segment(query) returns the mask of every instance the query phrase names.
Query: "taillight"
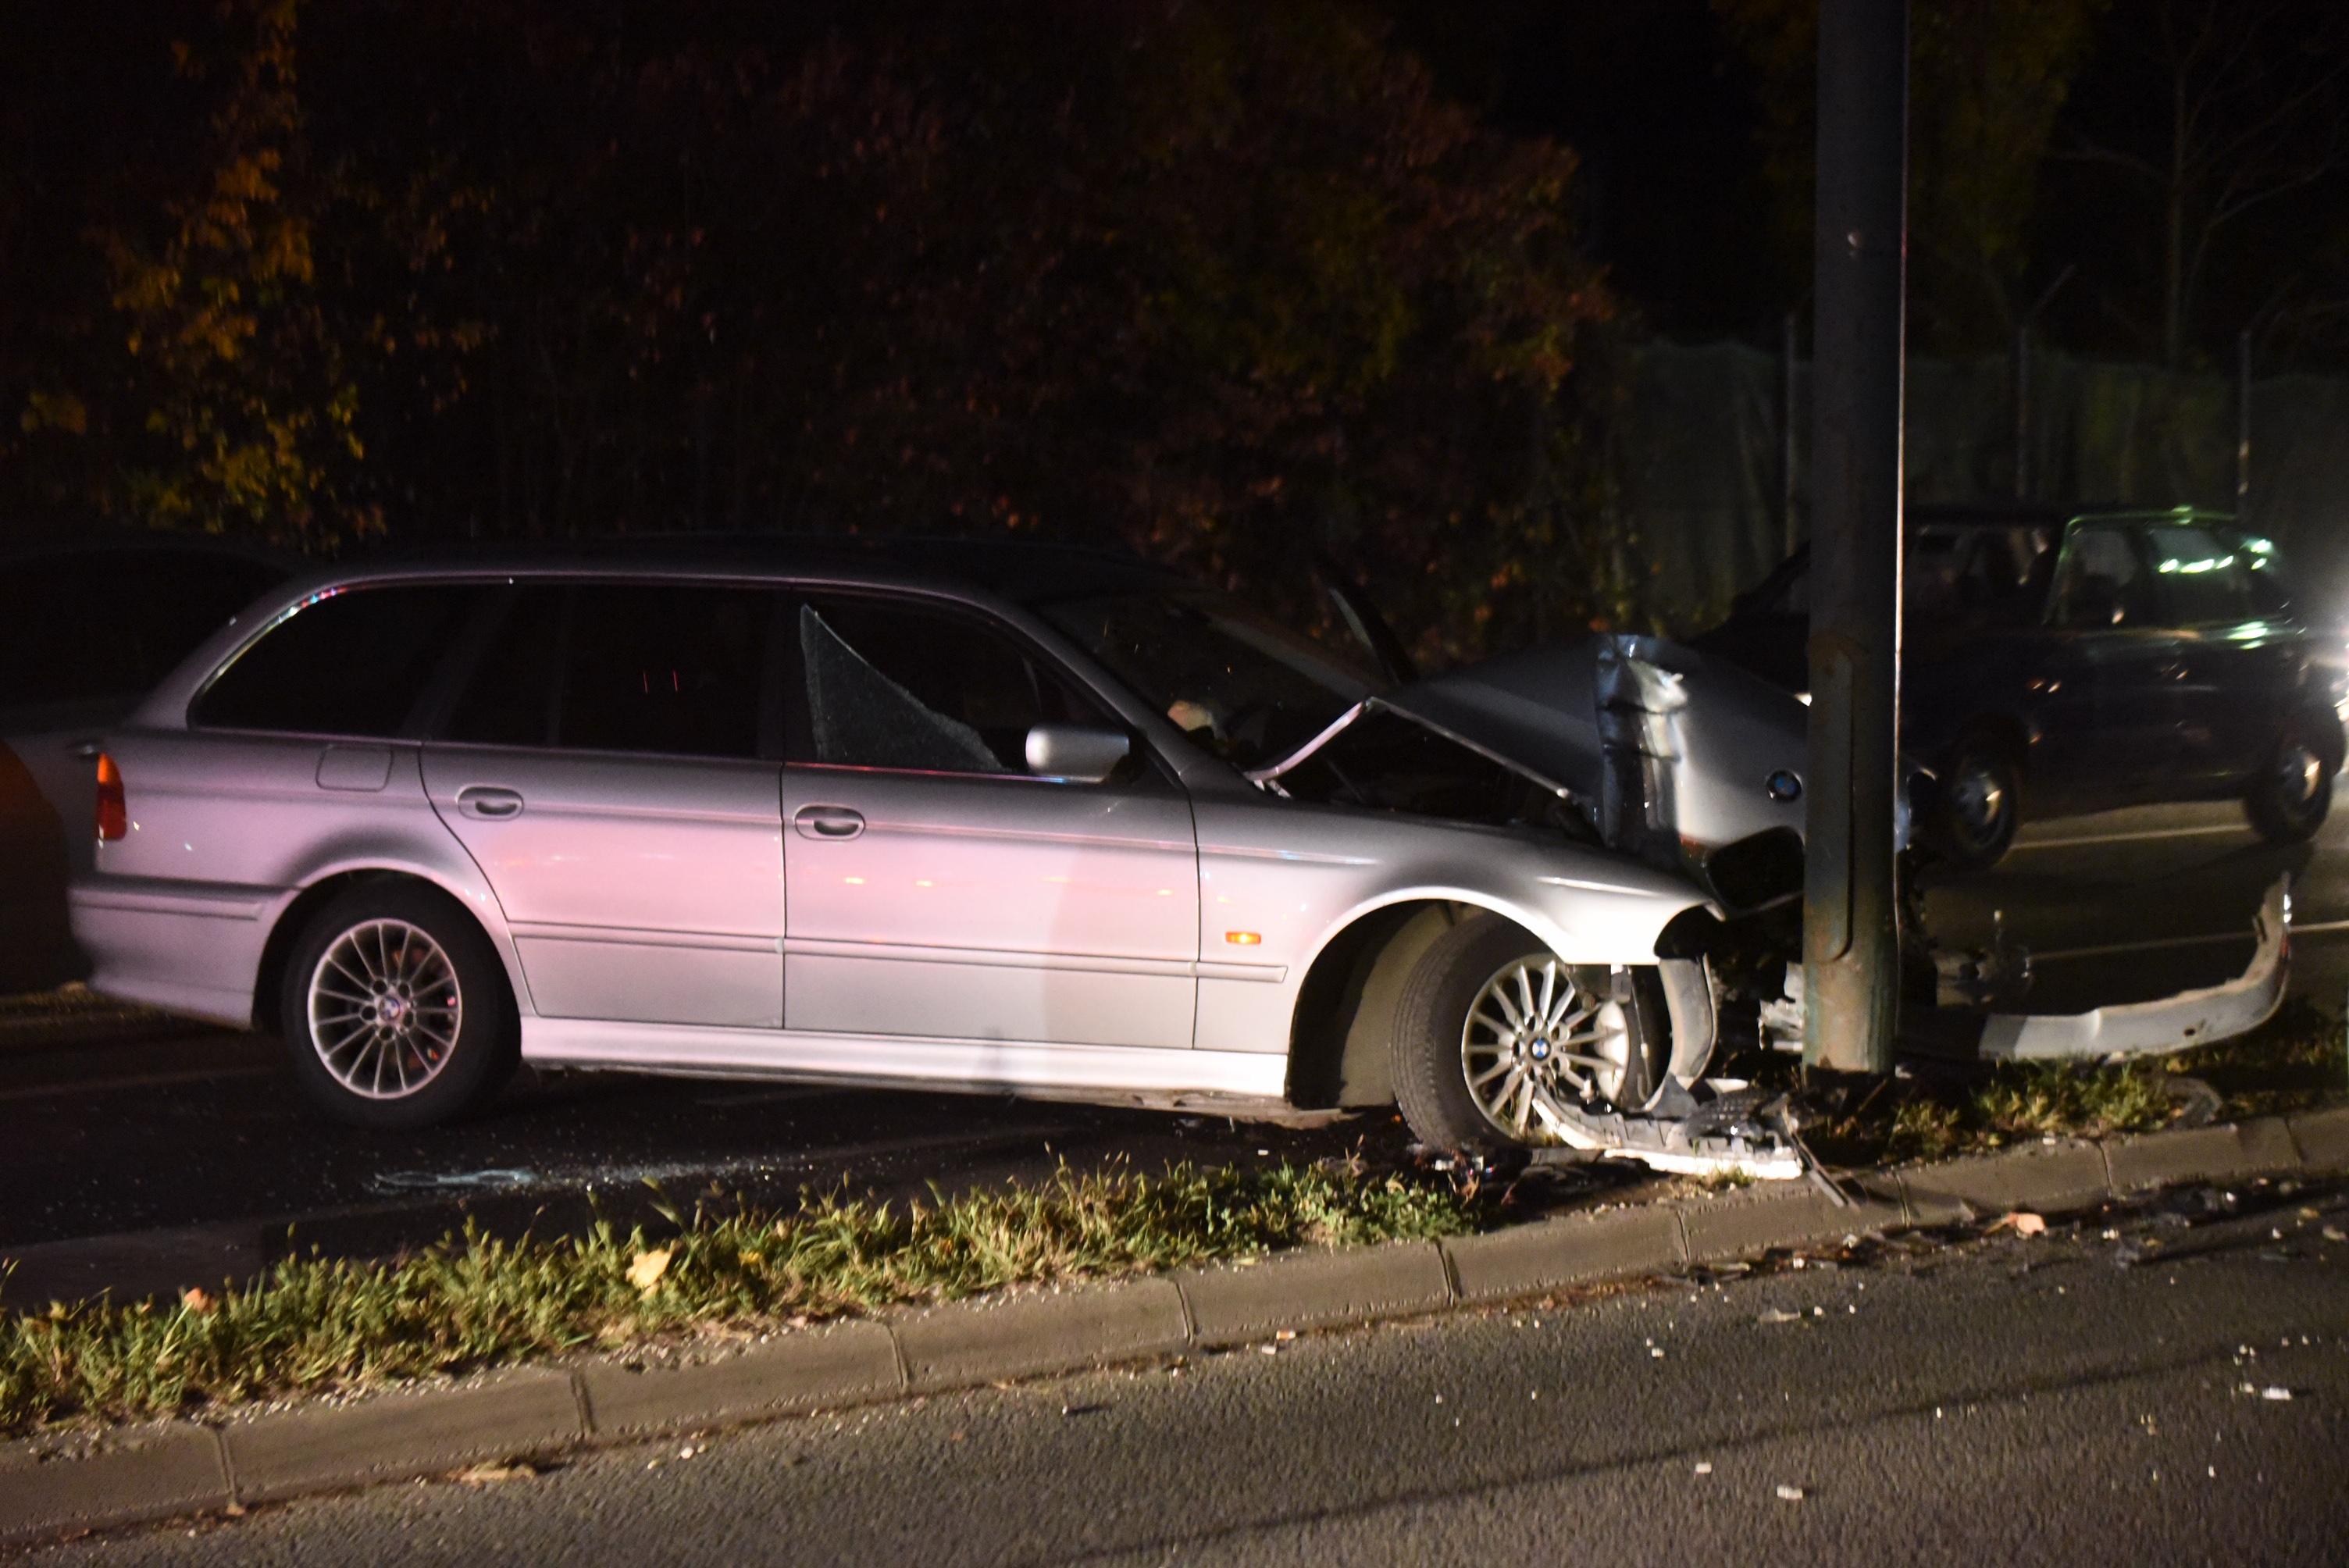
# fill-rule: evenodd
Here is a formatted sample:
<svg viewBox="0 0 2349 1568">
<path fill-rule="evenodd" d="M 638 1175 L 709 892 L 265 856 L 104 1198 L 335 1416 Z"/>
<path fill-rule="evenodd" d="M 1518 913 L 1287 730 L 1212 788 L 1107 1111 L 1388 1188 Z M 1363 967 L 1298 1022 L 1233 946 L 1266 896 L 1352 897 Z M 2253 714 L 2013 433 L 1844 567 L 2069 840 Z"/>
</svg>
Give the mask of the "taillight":
<svg viewBox="0 0 2349 1568">
<path fill-rule="evenodd" d="M 96 828 L 98 840 L 103 842 L 119 841 L 126 836 L 128 830 L 127 802 L 121 774 L 110 756 L 101 752 L 97 759 Z"/>
</svg>

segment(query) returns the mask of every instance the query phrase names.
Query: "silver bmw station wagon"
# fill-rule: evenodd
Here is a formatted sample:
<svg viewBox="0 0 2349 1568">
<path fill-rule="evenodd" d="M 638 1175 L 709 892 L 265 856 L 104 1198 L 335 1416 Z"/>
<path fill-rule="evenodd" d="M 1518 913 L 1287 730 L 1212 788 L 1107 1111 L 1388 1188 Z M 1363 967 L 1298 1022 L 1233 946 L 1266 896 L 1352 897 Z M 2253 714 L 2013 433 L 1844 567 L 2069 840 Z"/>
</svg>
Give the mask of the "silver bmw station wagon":
<svg viewBox="0 0 2349 1568">
<path fill-rule="evenodd" d="M 1801 879 L 1802 707 L 1747 676 L 1645 639 L 1598 638 L 1397 685 L 1218 594 L 1128 560 L 1033 546 L 931 544 L 865 548 L 771 541 L 757 550 L 686 549 L 349 569 L 275 590 L 202 647 L 103 742 L 95 868 L 72 888 L 73 923 L 102 993 L 285 1037 L 299 1080 L 327 1111 L 379 1129 L 437 1122 L 493 1096 L 516 1066 L 872 1083 L 1249 1111 L 1397 1104 L 1426 1143 L 1465 1153 L 1559 1140 L 1559 1115 L 1636 1110 L 1695 1084 L 1734 1010 L 1776 992 Z"/>
</svg>

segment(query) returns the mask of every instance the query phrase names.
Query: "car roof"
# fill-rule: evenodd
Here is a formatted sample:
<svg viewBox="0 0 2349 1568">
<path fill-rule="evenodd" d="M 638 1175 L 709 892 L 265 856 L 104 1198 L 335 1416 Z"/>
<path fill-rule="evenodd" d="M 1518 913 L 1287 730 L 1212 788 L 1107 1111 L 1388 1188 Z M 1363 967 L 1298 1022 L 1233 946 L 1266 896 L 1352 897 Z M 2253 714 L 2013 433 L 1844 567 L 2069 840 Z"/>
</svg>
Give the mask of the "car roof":
<svg viewBox="0 0 2349 1568">
<path fill-rule="evenodd" d="M 562 576 L 622 573 L 660 576 L 736 576 L 762 580 L 801 580 L 882 585 L 977 587 L 1014 603 L 1031 603 L 1096 593 L 1197 587 L 1192 580 L 1132 555 L 1107 550 L 1040 541 L 766 533 L 762 534 L 674 534 L 601 538 L 529 544 L 460 544 L 388 548 L 345 562 L 332 576 L 342 583 L 456 572 Z"/>
<path fill-rule="evenodd" d="M 2165 508 L 2116 503 L 2068 507 L 2038 502 L 2018 501 L 2005 504 L 1918 505 L 1907 509 L 1906 520 L 1912 528 L 1969 528 L 2063 527 L 2074 521 L 2182 521 L 2231 524 L 2235 520 L 2231 513 L 2188 505 Z"/>
</svg>

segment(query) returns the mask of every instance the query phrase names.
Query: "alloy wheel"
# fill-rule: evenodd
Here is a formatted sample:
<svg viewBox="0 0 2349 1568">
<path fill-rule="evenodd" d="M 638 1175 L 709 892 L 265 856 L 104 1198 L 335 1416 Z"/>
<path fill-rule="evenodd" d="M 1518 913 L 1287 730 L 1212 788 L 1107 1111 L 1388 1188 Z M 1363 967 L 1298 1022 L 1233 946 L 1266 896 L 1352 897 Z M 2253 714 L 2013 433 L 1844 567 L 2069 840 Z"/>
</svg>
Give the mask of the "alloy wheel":
<svg viewBox="0 0 2349 1568">
<path fill-rule="evenodd" d="M 307 993 L 310 1042 L 328 1073 L 349 1092 L 371 1099 L 397 1099 L 415 1093 L 438 1078 L 452 1054 L 462 1022 L 462 999 L 454 965 L 438 942 L 421 927 L 398 919 L 374 919 L 354 925 L 328 944 L 312 974 Z"/>
<path fill-rule="evenodd" d="M 1480 989 L 1463 1026 L 1461 1060 L 1469 1097 L 1486 1119 L 1509 1137 L 1521 1141 L 1542 1141 L 1546 1132 L 1534 1109 L 1537 1085 L 1558 1098 L 1578 1102 L 1615 1099 L 1624 1082 L 1630 1057 L 1630 1026 L 1623 1006 L 1579 983 L 1570 967 L 1547 955 L 1517 959 L 1499 969 Z"/>
</svg>

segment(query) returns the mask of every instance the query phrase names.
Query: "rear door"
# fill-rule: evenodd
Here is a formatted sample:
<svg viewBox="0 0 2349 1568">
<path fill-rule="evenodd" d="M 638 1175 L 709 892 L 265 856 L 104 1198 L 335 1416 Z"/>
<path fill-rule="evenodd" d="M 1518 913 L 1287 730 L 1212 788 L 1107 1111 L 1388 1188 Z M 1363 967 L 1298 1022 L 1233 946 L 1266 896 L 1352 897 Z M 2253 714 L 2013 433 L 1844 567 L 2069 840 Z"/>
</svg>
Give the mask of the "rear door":
<svg viewBox="0 0 2349 1568">
<path fill-rule="evenodd" d="M 778 598 L 767 590 L 688 583 L 523 584 L 424 752 L 424 779 L 433 807 L 479 863 L 509 921 L 534 1011 L 548 1017 L 774 1028 L 781 1024 L 783 890 L 781 831 L 767 654 Z"/>
<path fill-rule="evenodd" d="M 804 676 L 783 785 L 790 913 L 785 1018 L 792 1030 L 1059 1044 L 1187 1047 L 1192 1042 L 1199 920 L 1195 841 L 1187 796 L 1140 759 L 1114 782 L 1086 784 L 1030 777 L 1022 759 L 1028 727 L 1039 722 L 1109 722 L 1083 689 L 1003 628 L 962 611 L 922 600 L 843 595 L 812 599 L 795 610 L 793 642 Z"/>
</svg>

